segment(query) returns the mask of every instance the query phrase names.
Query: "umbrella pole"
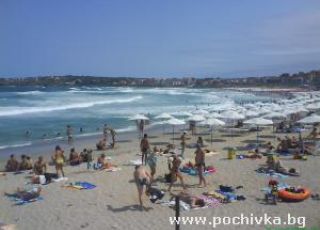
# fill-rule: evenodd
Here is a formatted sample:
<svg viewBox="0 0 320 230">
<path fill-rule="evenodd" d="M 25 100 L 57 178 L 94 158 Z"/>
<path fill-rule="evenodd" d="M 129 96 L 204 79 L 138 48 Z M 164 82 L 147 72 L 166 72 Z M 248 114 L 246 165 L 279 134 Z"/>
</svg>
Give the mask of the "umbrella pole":
<svg viewBox="0 0 320 230">
<path fill-rule="evenodd" d="M 259 146 L 259 126 L 257 126 L 257 135 L 256 140 L 257 138 L 257 143 L 256 148 L 260 147 Z"/>
</svg>

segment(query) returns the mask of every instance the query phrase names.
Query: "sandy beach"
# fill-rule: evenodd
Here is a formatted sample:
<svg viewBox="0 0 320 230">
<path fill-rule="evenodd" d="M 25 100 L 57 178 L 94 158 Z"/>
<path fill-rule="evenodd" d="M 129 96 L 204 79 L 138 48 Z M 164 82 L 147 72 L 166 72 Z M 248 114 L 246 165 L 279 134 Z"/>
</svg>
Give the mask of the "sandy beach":
<svg viewBox="0 0 320 230">
<path fill-rule="evenodd" d="M 139 159 L 139 143 L 136 137 L 118 144 L 114 150 L 103 151 L 110 158 L 112 163 L 121 167 L 122 171 L 112 172 L 87 170 L 85 164 L 73 167 L 68 166 L 64 169 L 69 181 L 52 183 L 43 187 L 42 200 L 21 206 L 15 206 L 6 196 L 0 195 L 0 220 L 6 223 L 15 224 L 18 229 L 134 229 L 174 229 L 174 225 L 170 224 L 169 217 L 173 217 L 175 213 L 174 209 L 158 204 L 153 204 L 144 196 L 146 210 L 141 211 L 138 204 L 137 190 L 133 178 L 134 166 L 129 164 L 130 160 Z M 226 137 L 221 133 L 215 133 L 213 147 L 219 154 L 206 157 L 206 164 L 215 166 L 217 173 L 207 175 L 208 188 L 197 188 L 198 177 L 183 174 L 189 191 L 196 195 L 217 189 L 219 185 L 244 186 L 237 192 L 245 196 L 246 200 L 225 204 L 221 204 L 216 207 L 189 211 L 181 211 L 181 216 L 202 216 L 211 220 L 214 217 L 231 217 L 243 215 L 249 215 L 261 216 L 266 215 L 279 217 L 286 219 L 288 215 L 306 218 L 305 227 L 320 227 L 320 221 L 318 211 L 320 202 L 309 198 L 303 202 L 295 203 L 280 202 L 276 205 L 267 205 L 262 202 L 264 195 L 260 190 L 268 184 L 269 177 L 257 174 L 254 170 L 266 161 L 265 157 L 256 160 L 246 159 L 240 160 L 236 159 L 228 160 L 226 146 L 243 146 L 250 142 L 254 142 L 256 135 L 255 131 L 236 137 Z M 295 160 L 290 157 L 280 157 L 287 168 L 293 167 L 302 173 L 300 177 L 287 177 L 284 181 L 293 186 L 301 185 L 310 188 L 313 193 L 318 193 L 320 189 L 320 179 L 318 175 L 320 158 L 316 156 L 309 156 L 307 161 Z M 0 193 L 12 192 L 18 187 L 23 187 L 28 180 L 29 174 L 14 175 L 9 173 L 0 177 Z M 156 177 L 160 178 L 156 183 L 156 187 L 166 190 L 169 186 L 160 180 L 168 171 L 167 166 L 167 157 L 159 155 Z M 62 187 L 63 184 L 77 181 L 87 181 L 98 186 L 92 190 L 70 190 Z M 172 142 L 170 133 L 163 135 L 159 131 L 157 135 L 153 134 L 149 140 L 152 146 Z M 228 225 L 224 226 L 220 225 L 216 229 L 266 229 L 265 225 L 243 226 Z M 204 225 L 183 225 L 180 229 L 213 229 L 208 223 Z M 271 136 L 272 129 L 267 127 L 261 134 L 263 141 L 275 141 Z M 194 159 L 194 149 L 186 148 L 186 158 Z M 177 185 L 172 188 L 174 193 L 182 190 L 181 186 Z M 197 136 L 193 136 L 187 143 L 195 143 Z M 167 200 L 171 197 L 167 192 L 163 200 Z M 53 166 L 49 166 L 48 172 L 54 172 Z M 49 160 L 50 153 L 46 153 L 45 158 Z M 203 136 L 206 141 L 210 136 Z M 96 156 L 102 152 L 95 151 Z M 94 143 L 87 147 L 93 147 Z M 67 154 L 69 149 L 65 148 Z"/>
</svg>

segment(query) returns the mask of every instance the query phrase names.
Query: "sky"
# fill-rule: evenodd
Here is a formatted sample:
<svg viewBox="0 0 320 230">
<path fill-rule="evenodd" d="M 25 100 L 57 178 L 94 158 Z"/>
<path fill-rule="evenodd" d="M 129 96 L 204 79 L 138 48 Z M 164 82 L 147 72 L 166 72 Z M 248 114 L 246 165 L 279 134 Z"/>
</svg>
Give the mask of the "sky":
<svg viewBox="0 0 320 230">
<path fill-rule="evenodd" d="M 136 77 L 237 77 L 278 75 L 286 72 L 290 73 L 315 69 L 320 69 L 320 0 L 206 0 L 57 0 L 52 1 L 36 0 L 0 0 L 0 77 L 9 77 L 64 75 L 118 76 Z"/>
</svg>

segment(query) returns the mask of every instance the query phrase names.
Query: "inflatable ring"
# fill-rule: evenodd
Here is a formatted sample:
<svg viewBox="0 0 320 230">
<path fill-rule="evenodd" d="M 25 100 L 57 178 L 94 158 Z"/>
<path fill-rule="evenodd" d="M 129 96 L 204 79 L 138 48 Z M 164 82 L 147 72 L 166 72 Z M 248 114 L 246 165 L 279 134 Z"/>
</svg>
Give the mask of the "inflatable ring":
<svg viewBox="0 0 320 230">
<path fill-rule="evenodd" d="M 305 188 L 301 188 L 302 192 L 298 193 L 291 192 L 284 189 L 278 191 L 278 197 L 285 201 L 293 202 L 297 202 L 302 201 L 306 199 L 310 196 L 311 192 L 309 189 Z"/>
</svg>

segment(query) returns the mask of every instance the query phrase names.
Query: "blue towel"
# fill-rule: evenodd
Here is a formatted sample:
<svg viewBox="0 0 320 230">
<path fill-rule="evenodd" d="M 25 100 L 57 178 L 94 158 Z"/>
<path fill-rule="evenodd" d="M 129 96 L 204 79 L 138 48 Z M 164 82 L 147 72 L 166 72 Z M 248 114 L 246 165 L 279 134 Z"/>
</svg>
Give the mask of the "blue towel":
<svg viewBox="0 0 320 230">
<path fill-rule="evenodd" d="M 88 182 L 75 182 L 75 186 L 76 185 L 83 187 L 85 189 L 92 189 L 96 188 L 96 186 Z"/>
</svg>

